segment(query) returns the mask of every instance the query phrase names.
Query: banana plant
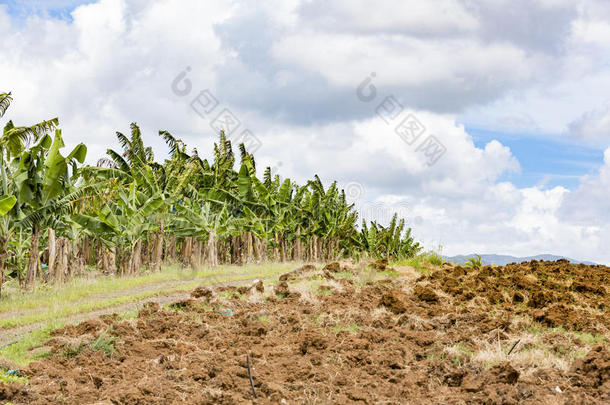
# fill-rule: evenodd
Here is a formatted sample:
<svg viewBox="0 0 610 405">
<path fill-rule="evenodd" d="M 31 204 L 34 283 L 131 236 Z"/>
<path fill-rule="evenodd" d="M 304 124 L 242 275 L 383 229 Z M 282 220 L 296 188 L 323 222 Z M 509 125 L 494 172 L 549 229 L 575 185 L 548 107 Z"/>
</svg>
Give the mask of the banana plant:
<svg viewBox="0 0 610 405">
<path fill-rule="evenodd" d="M 62 156 L 59 150 L 65 146 L 61 134 L 61 130 L 56 130 L 54 140 L 48 135 L 43 136 L 34 146 L 22 152 L 20 156 L 14 159 L 14 180 L 19 206 L 19 218 L 18 225 L 30 230 L 32 236 L 26 273 L 26 287 L 33 288 L 38 264 L 38 254 L 40 237 L 42 232 L 45 228 L 59 226 L 65 215 L 71 211 L 71 205 L 74 200 L 82 196 L 91 189 L 83 187 L 75 191 L 74 184 L 78 176 L 77 164 L 84 162 L 87 150 L 84 144 L 77 145 L 67 157 Z"/>
<path fill-rule="evenodd" d="M 137 183 L 133 182 L 125 189 L 119 189 L 116 201 L 109 201 L 92 215 L 84 214 L 78 214 L 73 217 L 74 221 L 98 236 L 108 247 L 117 247 L 117 261 L 120 274 L 131 274 L 139 270 L 142 240 L 148 233 L 158 230 L 158 225 L 148 219 L 164 204 L 163 196 L 158 192 L 152 195 L 147 195 L 139 191 Z"/>
<path fill-rule="evenodd" d="M 219 211 L 214 211 L 211 203 L 207 202 L 202 204 L 196 203 L 192 203 L 190 207 L 185 204 L 177 205 L 177 211 L 180 217 L 174 221 L 174 228 L 177 235 L 185 237 L 196 237 L 206 243 L 205 253 L 211 266 L 216 266 L 218 263 L 217 241 L 236 234 L 243 227 L 236 225 L 236 219 L 230 215 L 227 205 L 223 205 Z"/>
</svg>

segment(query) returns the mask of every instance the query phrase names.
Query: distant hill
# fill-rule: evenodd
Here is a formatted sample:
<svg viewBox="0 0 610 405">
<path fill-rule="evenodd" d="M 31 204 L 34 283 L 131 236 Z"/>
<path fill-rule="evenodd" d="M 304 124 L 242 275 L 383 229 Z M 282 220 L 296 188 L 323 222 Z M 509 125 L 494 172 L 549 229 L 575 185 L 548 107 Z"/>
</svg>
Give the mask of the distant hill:
<svg viewBox="0 0 610 405">
<path fill-rule="evenodd" d="M 482 263 L 485 265 L 493 264 L 502 266 L 513 262 L 520 263 L 526 261 L 536 260 L 555 261 L 564 258 L 568 260 L 572 263 L 581 263 L 589 265 L 595 265 L 596 263 L 585 261 L 576 260 L 562 256 L 547 254 L 543 254 L 534 256 L 522 257 L 517 257 L 508 255 L 486 254 L 481 254 Z M 470 257 L 476 257 L 475 253 L 470 255 L 442 256 L 446 261 L 458 264 L 464 264 Z"/>
</svg>

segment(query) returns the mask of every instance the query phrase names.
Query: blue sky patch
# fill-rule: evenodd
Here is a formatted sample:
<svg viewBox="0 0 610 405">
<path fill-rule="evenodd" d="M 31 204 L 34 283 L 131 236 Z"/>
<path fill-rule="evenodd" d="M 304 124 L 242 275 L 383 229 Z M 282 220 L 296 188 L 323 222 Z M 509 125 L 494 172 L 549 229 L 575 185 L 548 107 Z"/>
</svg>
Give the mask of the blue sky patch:
<svg viewBox="0 0 610 405">
<path fill-rule="evenodd" d="M 499 180 L 512 182 L 518 187 L 544 186 L 544 188 L 552 188 L 556 186 L 562 186 L 571 190 L 578 186 L 580 178 L 585 175 L 595 175 L 603 164 L 604 154 L 603 150 L 582 145 L 572 141 L 564 141 L 525 134 L 504 133 L 480 129 L 466 127 L 466 131 L 473 136 L 474 144 L 479 148 L 484 148 L 487 143 L 495 139 L 508 147 L 521 165 L 521 173 L 508 173 Z"/>
</svg>

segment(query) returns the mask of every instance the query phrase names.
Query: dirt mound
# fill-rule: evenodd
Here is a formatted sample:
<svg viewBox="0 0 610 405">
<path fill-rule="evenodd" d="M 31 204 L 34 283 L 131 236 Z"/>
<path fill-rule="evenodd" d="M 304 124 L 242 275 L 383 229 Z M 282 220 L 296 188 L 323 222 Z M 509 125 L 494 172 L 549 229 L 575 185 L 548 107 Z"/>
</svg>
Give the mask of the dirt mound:
<svg viewBox="0 0 610 405">
<path fill-rule="evenodd" d="M 207 287 L 200 286 L 191 292 L 191 297 L 196 298 L 203 298 L 209 301 L 212 297 L 213 296 L 213 292 L 211 288 Z"/>
<path fill-rule="evenodd" d="M 339 262 L 331 262 L 333 263 L 329 263 L 322 269 L 325 270 L 326 270 L 332 273 L 337 273 L 343 271 Z"/>
<path fill-rule="evenodd" d="M 68 325 L 62 328 L 55 330 L 51 332 L 51 336 L 66 336 L 75 337 L 88 334 L 93 334 L 97 332 L 106 328 L 107 326 L 105 323 L 98 319 L 92 319 L 81 323 L 75 326 L 73 325 Z"/>
<path fill-rule="evenodd" d="M 509 363 L 504 363 L 494 366 L 489 370 L 479 374 L 469 374 L 462 379 L 461 388 L 467 392 L 480 392 L 485 386 L 493 384 L 515 384 L 519 377 L 519 372 L 512 367 Z"/>
<path fill-rule="evenodd" d="M 312 352 L 313 351 L 322 351 L 328 347 L 328 342 L 327 338 L 320 334 L 315 332 L 307 331 L 302 334 L 300 348 L 300 353 L 304 355 Z"/>
<path fill-rule="evenodd" d="M 311 272 L 316 270 L 315 266 L 311 264 L 306 264 L 290 272 L 282 274 L 279 278 L 280 281 L 289 281 L 298 279 L 299 277 L 308 272 Z"/>
<path fill-rule="evenodd" d="M 392 270 L 392 269 L 388 267 L 388 261 L 386 258 L 382 258 L 370 263 L 369 266 L 375 269 L 376 270 L 382 272 L 380 271 Z"/>
<path fill-rule="evenodd" d="M 22 385 L 14 383 L 12 384 L 6 384 L 0 383 L 0 401 L 11 401 L 16 402 L 27 403 L 28 395 L 27 389 Z"/>
<path fill-rule="evenodd" d="M 404 313 L 407 309 L 407 305 L 405 303 L 406 298 L 405 294 L 401 290 L 394 289 L 384 293 L 380 301 L 379 305 L 384 307 L 396 314 Z"/>
<path fill-rule="evenodd" d="M 436 302 L 440 299 L 438 299 L 438 295 L 430 288 L 424 286 L 418 285 L 414 288 L 414 293 L 417 298 L 422 301 L 429 302 Z"/>
<path fill-rule="evenodd" d="M 587 387 L 596 388 L 603 386 L 606 386 L 606 391 L 610 396 L 610 352 L 607 347 L 601 346 L 597 346 L 590 351 L 585 358 L 577 360 L 571 370 L 577 374 L 577 378 L 581 380 L 581 384 Z"/>
<path fill-rule="evenodd" d="M 551 327 L 564 327 L 572 329 L 586 329 L 590 323 L 587 314 L 580 310 L 574 308 L 574 307 L 563 304 L 557 304 L 541 311 L 534 312 L 534 319 L 546 326 Z"/>
<path fill-rule="evenodd" d="M 274 290 L 275 294 L 279 295 L 283 295 L 285 297 L 289 296 L 290 292 L 288 284 L 286 281 L 282 281 L 275 285 Z"/>
<path fill-rule="evenodd" d="M 264 293 L 265 289 L 264 290 L 264 285 L 262 281 L 263 280 L 259 280 L 254 283 L 253 287 L 256 291 L 260 293 Z"/>
</svg>

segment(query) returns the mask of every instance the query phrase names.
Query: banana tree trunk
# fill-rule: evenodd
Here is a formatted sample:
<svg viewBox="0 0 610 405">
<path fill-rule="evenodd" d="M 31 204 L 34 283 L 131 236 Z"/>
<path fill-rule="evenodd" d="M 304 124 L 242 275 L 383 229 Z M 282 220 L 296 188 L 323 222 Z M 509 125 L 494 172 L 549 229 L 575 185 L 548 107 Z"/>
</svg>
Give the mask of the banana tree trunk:
<svg viewBox="0 0 610 405">
<path fill-rule="evenodd" d="M 170 262 L 170 263 L 174 263 L 175 261 L 176 254 L 177 250 L 176 235 L 172 235 L 170 240 L 167 249 L 166 255 Z"/>
<path fill-rule="evenodd" d="M 261 261 L 261 256 L 260 252 L 259 247 L 260 246 L 258 237 L 254 234 L 252 234 L 251 237 L 252 245 L 253 259 L 256 263 Z"/>
<path fill-rule="evenodd" d="M 6 256 L 4 252 L 1 254 L 0 255 L 0 300 L 2 297 L 2 289 L 4 281 L 4 268 Z"/>
<path fill-rule="evenodd" d="M 85 235 L 82 242 L 82 258 L 85 266 L 90 266 L 91 264 L 91 248 L 90 239 L 88 235 Z"/>
<path fill-rule="evenodd" d="M 131 259 L 131 264 L 130 266 L 131 270 L 131 274 L 135 274 L 140 270 L 142 266 L 141 261 L 141 256 L 142 244 L 141 240 L 138 240 L 132 250 Z"/>
<path fill-rule="evenodd" d="M 278 262 L 280 257 L 278 248 L 279 240 L 277 232 L 275 232 L 274 235 L 274 244 L 273 251 L 274 261 L 277 262 Z"/>
<path fill-rule="evenodd" d="M 56 273 L 55 274 L 56 268 L 55 263 L 57 251 L 56 250 L 56 240 L 55 233 L 53 229 L 49 228 L 48 231 L 48 253 L 49 251 L 48 260 L 48 271 L 49 277 L 53 277 L 53 282 L 57 283 L 58 281 Z"/>
<path fill-rule="evenodd" d="M 85 268 L 84 261 L 82 254 L 81 245 L 79 244 L 77 240 L 74 240 L 71 245 L 72 245 L 72 249 L 73 261 L 75 262 L 76 266 L 76 274 L 77 276 L 81 276 L 84 272 L 84 266 Z"/>
<path fill-rule="evenodd" d="M 105 274 L 110 274 L 111 272 L 111 255 L 109 249 L 105 248 L 106 247 L 101 247 L 98 254 L 101 256 L 101 261 L 102 273 Z"/>
<path fill-rule="evenodd" d="M 295 245 L 295 258 L 298 262 L 303 260 L 303 250 L 301 238 L 301 230 L 300 225 L 297 229 Z"/>
<path fill-rule="evenodd" d="M 163 251 L 164 233 L 164 225 L 161 221 L 160 228 L 157 234 L 156 241 L 153 251 L 154 251 L 153 262 L 153 267 L 155 271 L 160 271 L 162 262 Z"/>
<path fill-rule="evenodd" d="M 37 225 L 32 228 L 32 237 L 29 250 L 29 256 L 27 264 L 26 276 L 25 285 L 26 289 L 34 289 L 35 285 L 35 281 L 38 265 L 38 258 L 39 242 L 41 231 Z"/>
<path fill-rule="evenodd" d="M 64 263 L 64 257 L 65 253 L 64 246 L 64 242 L 63 238 L 59 238 L 57 242 L 57 248 L 56 246 L 57 253 L 55 261 L 55 272 L 54 276 L 57 283 L 62 284 L 65 272 Z"/>
<path fill-rule="evenodd" d="M 197 268 L 200 264 L 201 257 L 201 245 L 200 241 L 195 238 L 194 237 L 193 248 L 193 253 L 191 257 L 190 265 L 193 269 Z"/>
<path fill-rule="evenodd" d="M 72 244 L 70 240 L 66 238 L 64 241 L 64 249 L 65 253 L 64 258 L 64 267 L 66 271 L 65 276 L 66 276 L 65 280 L 68 281 L 73 277 L 75 266 L 71 265 L 74 261 L 74 255 L 72 247 Z"/>
<path fill-rule="evenodd" d="M 209 232 L 209 236 L 206 248 L 206 254 L 209 266 L 214 267 L 218 266 L 218 260 L 216 248 L 216 235 L 214 231 Z"/>
<path fill-rule="evenodd" d="M 108 256 L 109 270 L 111 273 L 115 273 L 118 271 L 117 262 L 117 248 L 115 247 L 111 247 L 113 248 L 109 249 L 107 254 Z"/>
<path fill-rule="evenodd" d="M 283 234 L 279 240 L 280 250 L 280 258 L 281 262 L 285 262 L 286 261 L 286 257 L 285 240 Z"/>
<path fill-rule="evenodd" d="M 186 267 L 190 265 L 190 260 L 192 253 L 192 237 L 185 237 L 184 242 L 184 248 L 182 254 L 182 262 L 184 267 Z"/>
</svg>

